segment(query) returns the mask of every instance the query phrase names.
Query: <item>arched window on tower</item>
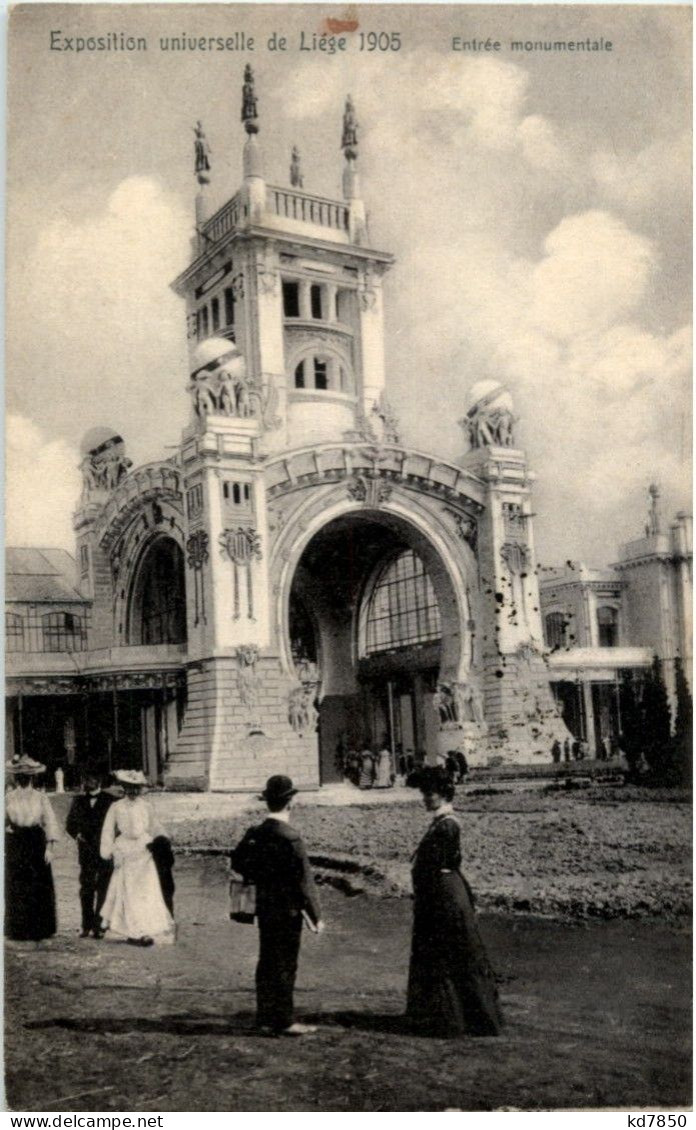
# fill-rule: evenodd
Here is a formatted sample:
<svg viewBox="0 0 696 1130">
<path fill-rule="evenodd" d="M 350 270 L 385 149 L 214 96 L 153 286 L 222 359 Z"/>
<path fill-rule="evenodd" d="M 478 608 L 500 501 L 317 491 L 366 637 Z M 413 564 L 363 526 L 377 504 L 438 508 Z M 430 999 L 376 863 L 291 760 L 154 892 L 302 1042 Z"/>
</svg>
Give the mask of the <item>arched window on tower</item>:
<svg viewBox="0 0 696 1130">
<path fill-rule="evenodd" d="M 314 385 L 316 389 L 325 390 L 328 388 L 328 363 L 326 359 L 316 357 L 313 359 L 314 379 Z"/>
<path fill-rule="evenodd" d="M 420 557 L 413 550 L 406 550 L 390 560 L 379 574 L 369 595 L 365 625 L 364 653 L 368 655 L 396 648 L 439 640 L 442 633 L 440 612 L 431 580 Z"/>
<path fill-rule="evenodd" d="M 317 354 L 305 358 L 296 365 L 294 373 L 294 388 L 299 389 L 350 392 L 352 385 L 351 375 L 347 366 L 341 362 L 338 357 L 330 354 Z"/>
<path fill-rule="evenodd" d="M 618 645 L 618 613 L 616 608 L 609 606 L 601 606 L 597 609 L 598 641 L 600 647 L 614 647 Z"/>
<path fill-rule="evenodd" d="M 546 615 L 544 619 L 544 632 L 547 646 L 554 650 L 562 648 L 566 646 L 566 636 L 568 620 L 565 613 L 559 611 L 555 611 Z"/>
</svg>

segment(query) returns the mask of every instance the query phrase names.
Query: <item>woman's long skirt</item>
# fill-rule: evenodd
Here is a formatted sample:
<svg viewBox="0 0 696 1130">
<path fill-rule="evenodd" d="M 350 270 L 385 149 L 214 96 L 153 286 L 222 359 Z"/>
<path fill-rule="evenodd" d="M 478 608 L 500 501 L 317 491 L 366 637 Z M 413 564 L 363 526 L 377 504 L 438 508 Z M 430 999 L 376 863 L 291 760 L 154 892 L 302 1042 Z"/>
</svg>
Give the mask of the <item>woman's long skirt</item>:
<svg viewBox="0 0 696 1130">
<path fill-rule="evenodd" d="M 145 846 L 135 842 L 131 845 L 123 843 L 119 864 L 115 866 L 101 913 L 103 927 L 128 938 L 152 937 L 159 944 L 173 943 L 175 935 L 174 921 L 164 901 L 157 871 L 152 854 Z"/>
<path fill-rule="evenodd" d="M 460 1035 L 493 1036 L 499 1033 L 503 1024 L 495 981 L 475 919 L 473 904 L 463 877 L 458 872 L 442 873 L 423 891 L 415 891 L 414 923 L 408 987 L 407 1017 L 414 1028 L 424 1034 L 443 1037 Z"/>
<path fill-rule="evenodd" d="M 46 835 L 40 826 L 22 827 L 11 825 L 5 833 L 5 937 L 15 940 L 39 940 L 53 936 L 57 932 L 55 894 L 51 865 L 45 862 Z"/>
</svg>

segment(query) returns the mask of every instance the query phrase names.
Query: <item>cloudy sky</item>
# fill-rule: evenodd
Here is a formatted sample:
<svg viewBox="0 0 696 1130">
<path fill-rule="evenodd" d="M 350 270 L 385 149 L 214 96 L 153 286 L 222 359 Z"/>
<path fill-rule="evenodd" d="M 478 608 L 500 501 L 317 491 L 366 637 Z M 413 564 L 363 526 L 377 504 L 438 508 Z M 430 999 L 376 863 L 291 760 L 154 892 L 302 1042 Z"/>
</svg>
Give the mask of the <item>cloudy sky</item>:
<svg viewBox="0 0 696 1130">
<path fill-rule="evenodd" d="M 7 431 L 9 544 L 72 545 L 70 513 L 79 491 L 78 444 L 85 429 L 104 424 L 121 432 L 136 463 L 168 455 L 188 417 L 183 307 L 167 286 L 187 261 L 193 218 L 192 125 L 202 118 L 213 152 L 213 194 L 220 205 L 240 182 L 243 136 L 239 116 L 242 70 L 249 60 L 256 70 L 267 180 L 287 184 L 290 147 L 301 148 L 307 190 L 340 197 L 340 127 L 344 95 L 352 92 L 360 123 L 361 172 L 373 244 L 398 258 L 386 282 L 388 388 L 407 443 L 455 458 L 465 448 L 458 420 L 471 384 L 487 376 L 505 381 L 515 398 L 518 436 L 538 477 L 535 498 L 537 551 L 543 565 L 572 557 L 600 565 L 615 559 L 616 545 L 641 532 L 650 480 L 662 484 L 665 514 L 690 505 L 690 11 L 685 7 L 364 7 L 356 10 L 364 30 L 401 31 L 404 46 L 397 55 L 360 55 L 353 36 L 348 54 L 329 57 L 298 51 L 299 31 L 317 31 L 327 13 L 341 18 L 346 9 L 318 7 L 32 5 L 14 9 L 10 27 Z M 146 54 L 78 54 L 48 50 L 50 30 L 83 37 L 121 31 L 148 37 Z M 205 55 L 161 52 L 159 36 L 228 35 L 240 30 L 256 37 L 259 51 Z M 611 39 L 612 53 L 518 55 L 508 50 L 511 39 L 584 39 Z M 501 52 L 474 56 L 451 52 L 451 36 L 501 40 Z M 287 35 L 291 49 L 284 57 L 264 50 L 273 29 Z"/>
</svg>

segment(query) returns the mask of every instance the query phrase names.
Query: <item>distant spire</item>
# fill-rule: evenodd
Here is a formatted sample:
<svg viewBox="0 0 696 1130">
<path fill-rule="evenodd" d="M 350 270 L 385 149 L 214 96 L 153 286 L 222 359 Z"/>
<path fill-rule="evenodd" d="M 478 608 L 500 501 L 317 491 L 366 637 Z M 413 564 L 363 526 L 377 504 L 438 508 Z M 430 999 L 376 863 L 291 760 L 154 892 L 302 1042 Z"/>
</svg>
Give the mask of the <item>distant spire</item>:
<svg viewBox="0 0 696 1130">
<path fill-rule="evenodd" d="M 292 187 L 303 188 L 303 176 L 301 166 L 301 161 L 299 152 L 296 146 L 293 146 L 291 155 L 290 174 L 290 182 Z"/>
<path fill-rule="evenodd" d="M 210 161 L 211 153 L 201 122 L 199 120 L 194 128 L 195 138 L 194 146 L 195 160 L 194 172 L 200 186 L 210 183 L 210 177 L 211 165 Z"/>
<path fill-rule="evenodd" d="M 358 125 L 354 106 L 351 95 L 348 95 L 346 100 L 343 119 L 343 129 L 341 145 L 346 160 L 350 162 L 356 160 L 358 155 L 358 139 L 357 135 Z"/>
<path fill-rule="evenodd" d="M 659 503 L 660 495 L 660 491 L 659 486 L 655 483 L 651 483 L 648 489 L 648 492 L 651 500 L 650 504 L 648 522 L 646 529 L 646 536 L 657 535 L 661 534 L 661 519 Z"/>
<path fill-rule="evenodd" d="M 253 71 L 251 65 L 247 64 L 244 73 L 243 96 L 241 117 L 246 133 L 250 135 L 259 133 L 258 116 L 258 101 L 255 92 Z"/>
</svg>

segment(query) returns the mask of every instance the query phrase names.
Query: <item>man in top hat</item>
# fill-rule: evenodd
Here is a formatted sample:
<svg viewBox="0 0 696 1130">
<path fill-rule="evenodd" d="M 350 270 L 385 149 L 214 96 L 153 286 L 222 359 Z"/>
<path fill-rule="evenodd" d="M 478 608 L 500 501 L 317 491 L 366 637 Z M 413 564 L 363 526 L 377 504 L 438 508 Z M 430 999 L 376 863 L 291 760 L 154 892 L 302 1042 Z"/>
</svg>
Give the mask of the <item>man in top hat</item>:
<svg viewBox="0 0 696 1130">
<path fill-rule="evenodd" d="M 305 847 L 299 833 L 288 824 L 293 800 L 297 792 L 290 778 L 282 774 L 269 777 L 261 798 L 267 803 L 268 816 L 262 824 L 248 830 L 239 845 L 231 853 L 232 868 L 256 886 L 256 911 L 259 929 L 260 952 L 256 973 L 257 1007 L 257 1025 L 263 1031 L 277 1035 L 302 1036 L 315 1031 L 313 1027 L 293 1022 L 293 993 L 297 969 L 303 918 L 314 933 L 324 929 L 318 898 Z"/>
<path fill-rule="evenodd" d="M 93 934 L 95 938 L 102 939 L 104 932 L 101 925 L 100 912 L 105 899 L 113 867 L 112 863 L 103 859 L 100 854 L 100 840 L 106 815 L 114 798 L 101 789 L 101 776 L 96 769 L 87 766 L 83 772 L 83 794 L 74 798 L 66 821 L 66 832 L 77 842 L 80 873 L 80 894 L 82 925 L 81 937 L 86 938 Z"/>
</svg>

